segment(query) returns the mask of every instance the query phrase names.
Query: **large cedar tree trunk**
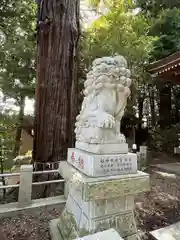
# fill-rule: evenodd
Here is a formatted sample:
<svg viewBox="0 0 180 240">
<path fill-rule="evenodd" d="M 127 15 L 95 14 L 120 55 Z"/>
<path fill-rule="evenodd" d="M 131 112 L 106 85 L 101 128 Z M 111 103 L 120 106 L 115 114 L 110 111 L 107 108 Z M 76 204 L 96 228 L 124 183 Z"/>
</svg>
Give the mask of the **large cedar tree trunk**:
<svg viewBox="0 0 180 240">
<path fill-rule="evenodd" d="M 75 118 L 77 114 L 77 109 L 78 105 L 77 100 L 78 85 L 77 74 L 77 55 L 78 41 L 80 32 L 79 21 L 79 0 L 44 0 L 41 6 L 39 19 L 42 23 L 38 25 L 37 46 L 37 76 L 36 99 L 35 115 L 34 138 L 33 158 L 35 162 L 56 162 L 66 159 L 67 149 L 68 147 L 72 147 L 74 140 L 73 134 Z"/>
</svg>

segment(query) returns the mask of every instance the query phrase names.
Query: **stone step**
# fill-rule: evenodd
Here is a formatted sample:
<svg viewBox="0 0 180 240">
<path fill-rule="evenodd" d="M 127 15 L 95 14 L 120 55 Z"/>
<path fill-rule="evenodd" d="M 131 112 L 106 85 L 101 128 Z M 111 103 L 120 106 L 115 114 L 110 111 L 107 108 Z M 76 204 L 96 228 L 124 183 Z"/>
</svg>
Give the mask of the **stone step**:
<svg viewBox="0 0 180 240">
<path fill-rule="evenodd" d="M 180 240 L 180 221 L 167 227 L 162 228 L 157 230 L 151 231 L 150 233 L 155 239 L 160 240 Z"/>
<path fill-rule="evenodd" d="M 93 235 L 85 236 L 86 237 L 75 239 L 78 240 L 111 240 L 109 239 L 116 240 L 123 240 L 123 238 L 121 238 L 117 232 L 113 229 L 110 229 L 108 230 L 94 234 Z"/>
</svg>

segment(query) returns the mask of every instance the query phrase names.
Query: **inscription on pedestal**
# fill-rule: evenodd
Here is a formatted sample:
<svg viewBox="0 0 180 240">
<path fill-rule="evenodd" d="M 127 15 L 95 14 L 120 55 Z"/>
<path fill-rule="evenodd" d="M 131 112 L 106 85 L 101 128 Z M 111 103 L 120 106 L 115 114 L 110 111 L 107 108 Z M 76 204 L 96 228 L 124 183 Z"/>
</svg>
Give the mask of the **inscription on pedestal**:
<svg viewBox="0 0 180 240">
<path fill-rule="evenodd" d="M 97 155 L 82 151 L 83 150 L 73 149 L 68 149 L 68 162 L 82 172 L 89 176 L 97 177 L 115 175 L 132 173 L 136 173 L 137 171 L 137 155 L 131 153 L 115 155 Z"/>
<path fill-rule="evenodd" d="M 104 172 L 105 173 L 112 172 L 117 172 L 132 171 L 132 161 L 131 157 L 117 156 L 113 156 L 111 157 L 102 157 L 100 161 L 101 163 L 100 167 Z"/>
</svg>

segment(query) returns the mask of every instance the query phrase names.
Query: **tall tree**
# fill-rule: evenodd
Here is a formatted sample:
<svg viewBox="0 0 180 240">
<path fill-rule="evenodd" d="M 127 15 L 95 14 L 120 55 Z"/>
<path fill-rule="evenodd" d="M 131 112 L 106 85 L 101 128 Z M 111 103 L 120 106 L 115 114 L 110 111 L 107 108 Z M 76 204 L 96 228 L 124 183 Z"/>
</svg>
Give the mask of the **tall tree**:
<svg viewBox="0 0 180 240">
<path fill-rule="evenodd" d="M 180 23 L 180 10 L 177 8 L 179 5 L 178 1 L 173 1 L 157 0 L 159 2 L 138 0 L 137 2 L 141 7 L 146 18 L 150 19 L 151 25 L 149 35 L 154 36 L 154 40 L 152 45 L 152 49 L 149 54 L 150 58 L 150 61 L 156 61 L 164 58 L 180 50 L 180 43 L 179 45 L 180 39 L 179 29 Z M 159 80 L 159 82 L 156 86 L 159 93 L 159 121 L 161 128 L 169 127 L 172 122 L 172 118 L 170 113 L 172 112 L 171 101 L 171 87 L 165 83 L 161 84 L 162 80 Z M 151 108 L 153 106 L 151 100 Z M 178 116 L 177 111 L 176 112 L 176 116 Z"/>
<path fill-rule="evenodd" d="M 148 80 L 147 75 L 145 72 L 144 64 L 148 62 L 149 56 L 149 52 L 151 51 L 152 41 L 153 37 L 148 36 L 149 28 L 148 21 L 140 14 L 134 15 L 131 8 L 127 7 L 122 4 L 123 0 L 122 2 L 118 2 L 115 6 L 110 7 L 106 14 L 100 16 L 92 25 L 88 30 L 86 45 L 84 47 L 84 55 L 86 56 L 85 61 L 87 68 L 91 63 L 94 58 L 99 57 L 110 55 L 111 56 L 118 53 L 126 57 L 129 66 L 132 72 L 133 86 L 131 87 L 132 93 L 131 98 L 128 104 L 127 110 L 132 114 L 134 114 L 134 110 L 133 106 L 137 103 L 137 107 L 139 114 L 140 118 L 142 118 L 143 110 L 143 105 L 145 97 L 147 97 L 148 93 L 147 84 Z"/>
<path fill-rule="evenodd" d="M 156 37 L 154 43 L 153 41 L 153 46 L 151 54 L 151 59 L 154 60 L 158 60 L 166 57 L 180 50 L 180 43 L 179 45 L 180 39 L 180 10 L 175 8 L 173 9 L 168 9 L 164 11 L 161 12 L 156 19 L 157 20 L 154 20 L 149 33 L 150 34 Z"/>
<path fill-rule="evenodd" d="M 15 105 L 19 107 L 19 116 L 17 122 L 17 126 L 16 139 L 14 148 L 13 153 L 13 157 L 19 154 L 21 135 L 22 124 L 24 116 L 25 99 L 26 97 L 33 98 L 34 96 L 35 70 L 34 61 L 35 57 L 34 53 L 35 47 L 35 40 L 33 39 L 34 25 L 35 5 L 29 0 L 24 2 L 23 0 L 18 0 L 16 1 L 4 1 L 0 10 L 2 14 L 0 17 L 1 21 L 0 26 L 1 34 L 0 57 L 0 87 L 4 95 L 15 100 Z"/>
<path fill-rule="evenodd" d="M 37 74 L 36 97 L 35 117 L 34 140 L 33 158 L 35 162 L 54 162 L 66 159 L 67 148 L 72 146 L 72 132 L 75 115 L 77 114 L 77 105 L 76 101 L 77 97 L 77 75 L 78 41 L 80 33 L 79 20 L 79 12 L 80 4 L 79 0 L 70 1 L 70 0 L 61 1 L 53 0 L 45 0 L 38 3 L 39 7 L 38 23 L 37 30 Z"/>
</svg>

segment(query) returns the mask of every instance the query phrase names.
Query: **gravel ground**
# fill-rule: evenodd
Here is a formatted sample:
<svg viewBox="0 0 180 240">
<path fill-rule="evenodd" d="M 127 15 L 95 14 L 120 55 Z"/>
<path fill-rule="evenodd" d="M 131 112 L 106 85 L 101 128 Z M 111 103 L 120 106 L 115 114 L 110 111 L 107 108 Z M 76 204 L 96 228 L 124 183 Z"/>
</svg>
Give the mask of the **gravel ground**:
<svg viewBox="0 0 180 240">
<path fill-rule="evenodd" d="M 49 221 L 59 216 L 64 206 L 62 205 L 57 205 L 49 207 L 48 207 L 36 210 L 32 213 L 31 211 L 31 213 L 27 211 L 24 213 L 16 217 L 9 218 L 5 218 L 0 221 L 0 227 L 6 236 L 7 240 L 48 240 L 50 239 L 49 232 Z M 0 238 L 1 240 L 1 235 Z"/>
<path fill-rule="evenodd" d="M 162 171 L 158 171 L 158 169 L 149 170 L 151 185 L 151 191 L 147 193 L 138 196 L 136 200 L 136 212 L 135 210 L 138 226 L 139 228 L 145 232 L 147 232 L 161 228 L 165 227 L 178 221 L 180 221 L 180 178 L 173 174 L 170 174 Z M 146 239 L 150 240 L 155 238 L 151 238 L 147 233 Z"/>
<path fill-rule="evenodd" d="M 151 183 L 151 192 L 139 195 L 136 200 L 136 212 L 135 210 L 138 226 L 140 229 L 146 232 L 167 226 L 180 220 L 180 177 L 177 177 L 172 174 L 168 174 L 163 172 L 156 171 L 156 169 L 149 170 Z M 58 217 L 62 211 L 63 205 L 57 207 L 57 204 L 56 206 L 43 209 L 39 210 L 32 214 L 27 212 L 17 217 L 1 219 L 0 223 L 0 227 L 6 235 L 8 240 L 50 240 L 49 235 L 48 228 L 50 220 Z M 153 239 L 147 234 L 145 238 L 149 240 Z"/>
</svg>

